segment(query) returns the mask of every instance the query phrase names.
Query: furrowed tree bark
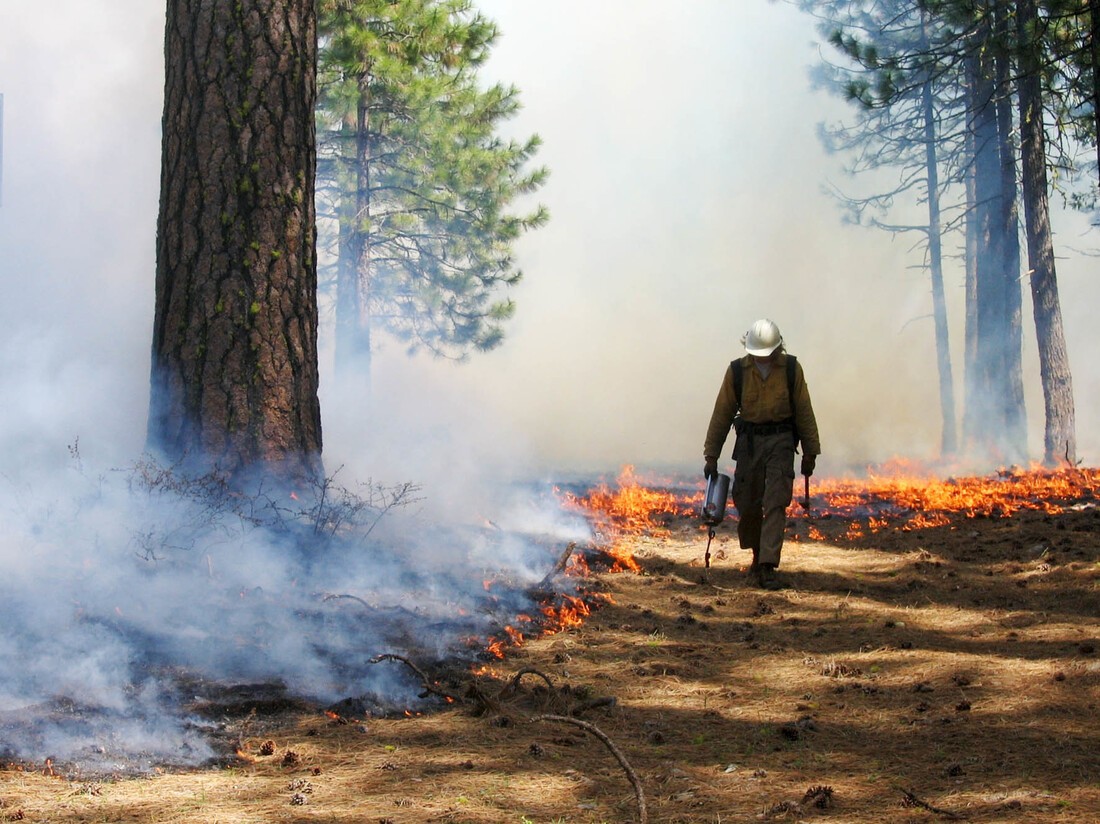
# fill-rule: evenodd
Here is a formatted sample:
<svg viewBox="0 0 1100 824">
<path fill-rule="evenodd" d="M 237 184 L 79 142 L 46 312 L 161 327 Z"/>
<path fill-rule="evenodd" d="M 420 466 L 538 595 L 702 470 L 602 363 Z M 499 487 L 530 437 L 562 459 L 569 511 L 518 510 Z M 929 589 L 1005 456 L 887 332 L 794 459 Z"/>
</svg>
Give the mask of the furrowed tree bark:
<svg viewBox="0 0 1100 824">
<path fill-rule="evenodd" d="M 1046 166 L 1045 129 L 1042 102 L 1042 88 L 1033 30 L 1037 17 L 1036 0 L 1017 0 L 1018 41 L 1021 45 L 1021 67 L 1018 89 L 1025 220 L 1031 290 L 1045 412 L 1044 439 L 1044 463 L 1051 467 L 1063 459 L 1076 464 L 1075 411 L 1071 375 L 1063 329 L 1049 211 L 1049 189 Z"/>
<path fill-rule="evenodd" d="M 192 469 L 215 470 L 241 480 L 257 470 L 298 484 L 321 475 L 321 424 L 318 398 L 316 269 L 314 213 L 316 22 L 313 0 L 168 0 L 165 42 L 166 70 L 160 207 L 157 234 L 156 304 L 153 333 L 148 447 Z"/>
</svg>

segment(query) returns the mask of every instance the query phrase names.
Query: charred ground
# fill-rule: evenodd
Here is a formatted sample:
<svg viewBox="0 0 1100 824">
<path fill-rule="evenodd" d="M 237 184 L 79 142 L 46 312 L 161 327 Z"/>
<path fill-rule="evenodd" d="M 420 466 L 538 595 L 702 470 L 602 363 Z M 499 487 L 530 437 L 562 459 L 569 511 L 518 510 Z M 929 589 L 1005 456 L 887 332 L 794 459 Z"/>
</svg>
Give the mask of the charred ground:
<svg viewBox="0 0 1100 824">
<path fill-rule="evenodd" d="M 792 587 L 766 593 L 749 586 L 732 520 L 719 526 L 705 583 L 702 564 L 707 535 L 693 516 L 669 510 L 648 531 L 619 541 L 638 563 L 638 572 L 592 573 L 601 606 L 581 626 L 514 647 L 479 673 L 425 671 L 433 685 L 457 699 L 449 709 L 407 718 L 331 716 L 316 708 L 258 702 L 255 714 L 233 698 L 234 712 L 219 715 L 221 735 L 241 748 L 227 766 L 138 779 L 65 778 L 25 764 L 0 774 L 0 820 L 178 822 L 427 822 L 590 822 L 639 820 L 633 778 L 643 790 L 649 820 L 665 822 L 776 820 L 1043 822 L 1100 820 L 1100 721 L 1100 510 L 1089 491 L 1049 512 L 1040 509 L 975 517 L 959 514 L 934 527 L 912 528 L 901 518 L 853 531 L 853 520 L 820 512 L 793 519 L 782 569 Z M 590 724 L 616 746 L 626 766 L 590 731 L 561 717 Z"/>
</svg>

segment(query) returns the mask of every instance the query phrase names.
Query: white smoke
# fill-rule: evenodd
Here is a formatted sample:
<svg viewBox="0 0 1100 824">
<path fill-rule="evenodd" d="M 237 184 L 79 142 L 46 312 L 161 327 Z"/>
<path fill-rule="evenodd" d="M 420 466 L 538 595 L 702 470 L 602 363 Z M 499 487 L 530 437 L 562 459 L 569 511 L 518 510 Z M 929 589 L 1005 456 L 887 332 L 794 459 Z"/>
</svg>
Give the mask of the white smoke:
<svg viewBox="0 0 1100 824">
<path fill-rule="evenodd" d="M 362 660 L 396 642 L 453 641 L 435 625 L 471 610 L 490 626 L 483 574 L 529 583 L 546 570 L 546 545 L 584 536 L 586 528 L 545 497 L 549 478 L 568 472 L 610 472 L 627 463 L 698 471 L 703 435 L 721 375 L 753 318 L 772 316 L 807 369 L 825 449 L 819 472 L 899 454 L 934 455 L 939 436 L 933 340 L 926 275 L 915 270 L 907 241 L 842 226 L 820 185 L 839 168 L 816 144 L 816 123 L 844 109 L 807 89 L 806 66 L 816 60 L 811 21 L 786 5 L 698 1 L 678 10 L 678 36 L 669 36 L 667 5 L 650 0 L 483 2 L 478 6 L 504 31 L 485 78 L 518 85 L 525 108 L 509 128 L 521 137 L 540 132 L 552 178 L 535 197 L 550 206 L 551 224 L 522 240 L 517 253 L 526 277 L 514 293 L 519 309 L 504 346 L 461 367 L 383 350 L 376 359 L 373 401 L 321 380 L 327 467 L 342 482 L 421 483 L 421 502 L 385 518 L 367 548 L 310 563 L 270 536 L 229 518 L 210 523 L 203 507 L 132 491 L 124 468 L 139 457 L 145 435 L 159 167 L 164 9 L 144 0 L 60 0 L 7 7 L 0 30 L 0 93 L 4 93 L 4 188 L 0 216 L 0 369 L 0 505 L 6 529 L 0 540 L 0 653 L 0 743 L 31 758 L 147 752 L 150 761 L 206 758 L 205 725 L 175 711 L 188 702 L 164 668 L 191 669 L 227 679 L 281 679 L 297 693 L 322 699 L 407 687 L 397 675 L 375 666 L 367 683 Z M 1100 400 L 1100 378 L 1090 363 L 1098 287 L 1090 259 L 1068 247 L 1090 245 L 1084 220 L 1062 214 L 1059 279 L 1079 411 Z M 961 387 L 961 276 L 947 275 L 957 381 Z M 1033 334 L 1025 342 L 1032 444 L 1041 425 Z M 1100 444 L 1080 412 L 1080 455 L 1094 461 Z M 316 639 L 316 618 L 363 630 Z M 401 618 L 421 637 L 400 639 Z"/>
<path fill-rule="evenodd" d="M 417 686 L 401 671 L 369 664 L 372 656 L 388 653 L 414 656 L 428 663 L 442 659 L 475 660 L 487 637 L 533 604 L 523 591 L 545 577 L 567 540 L 589 536 L 582 518 L 562 515 L 549 492 L 499 496 L 504 508 L 487 512 L 497 526 L 449 525 L 429 510 L 427 497 L 417 506 L 399 507 L 379 519 L 371 512 L 355 540 L 310 543 L 319 522 L 293 518 L 299 501 L 258 497 L 242 509 L 226 510 L 220 498 L 175 477 L 147 486 L 148 468 L 92 472 L 74 446 L 69 469 L 3 475 L 0 601 L 0 652 L 8 662 L 0 676 L 0 749 L 6 757 L 74 761 L 86 768 L 133 769 L 157 763 L 195 763 L 211 756 L 200 721 L 186 711 L 185 683 L 277 683 L 298 698 L 327 703 L 364 696 L 392 707 L 413 703 Z M 271 521 L 272 507 L 285 513 L 272 526 L 256 527 L 252 515 Z"/>
</svg>

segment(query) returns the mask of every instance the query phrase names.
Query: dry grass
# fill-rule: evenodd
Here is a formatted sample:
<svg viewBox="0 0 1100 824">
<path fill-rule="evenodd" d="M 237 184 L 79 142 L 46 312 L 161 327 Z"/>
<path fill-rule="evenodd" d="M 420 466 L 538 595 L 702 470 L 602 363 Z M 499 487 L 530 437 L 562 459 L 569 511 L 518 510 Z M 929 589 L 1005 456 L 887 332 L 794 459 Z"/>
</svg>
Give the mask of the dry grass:
<svg viewBox="0 0 1100 824">
<path fill-rule="evenodd" d="M 558 712 L 578 698 L 612 696 L 618 702 L 583 714 L 621 748 L 643 784 L 651 822 L 724 822 L 769 819 L 854 823 L 964 820 L 976 822 L 1100 822 L 1100 593 L 1100 512 L 1089 508 L 1061 515 L 963 521 L 937 529 L 844 539 L 844 524 L 817 523 L 829 540 L 789 544 L 783 569 L 793 587 L 768 594 L 748 586 L 728 524 L 720 528 L 707 584 L 700 583 L 705 534 L 688 520 L 672 519 L 668 534 L 638 538 L 631 545 L 642 571 L 602 576 L 614 599 L 579 628 L 513 649 L 494 675 L 480 676 L 482 691 L 494 695 L 524 666 L 551 678 L 555 691 L 532 675 L 494 712 L 474 712 L 472 705 L 410 719 L 333 720 L 319 713 L 289 713 L 244 745 L 245 758 L 233 767 L 136 779 L 71 781 L 22 768 L 0 772 L 0 820 L 43 822 L 613 822 L 637 820 L 637 804 L 628 777 L 605 746 L 575 726 L 530 720 L 540 712 Z M 830 787 L 819 808 L 806 793 L 814 787 Z"/>
</svg>

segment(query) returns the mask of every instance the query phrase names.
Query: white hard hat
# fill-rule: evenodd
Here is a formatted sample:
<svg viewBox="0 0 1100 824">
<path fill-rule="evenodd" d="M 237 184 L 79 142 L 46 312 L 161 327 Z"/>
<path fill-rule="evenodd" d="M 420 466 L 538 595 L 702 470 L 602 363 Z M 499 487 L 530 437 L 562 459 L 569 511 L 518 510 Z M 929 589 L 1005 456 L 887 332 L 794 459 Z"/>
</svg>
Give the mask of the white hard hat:
<svg viewBox="0 0 1100 824">
<path fill-rule="evenodd" d="M 742 338 L 742 343 L 750 355 L 764 357 L 771 355 L 783 342 L 782 336 L 778 327 L 774 322 L 768 319 L 761 319 L 754 322 L 748 331 Z"/>
</svg>

